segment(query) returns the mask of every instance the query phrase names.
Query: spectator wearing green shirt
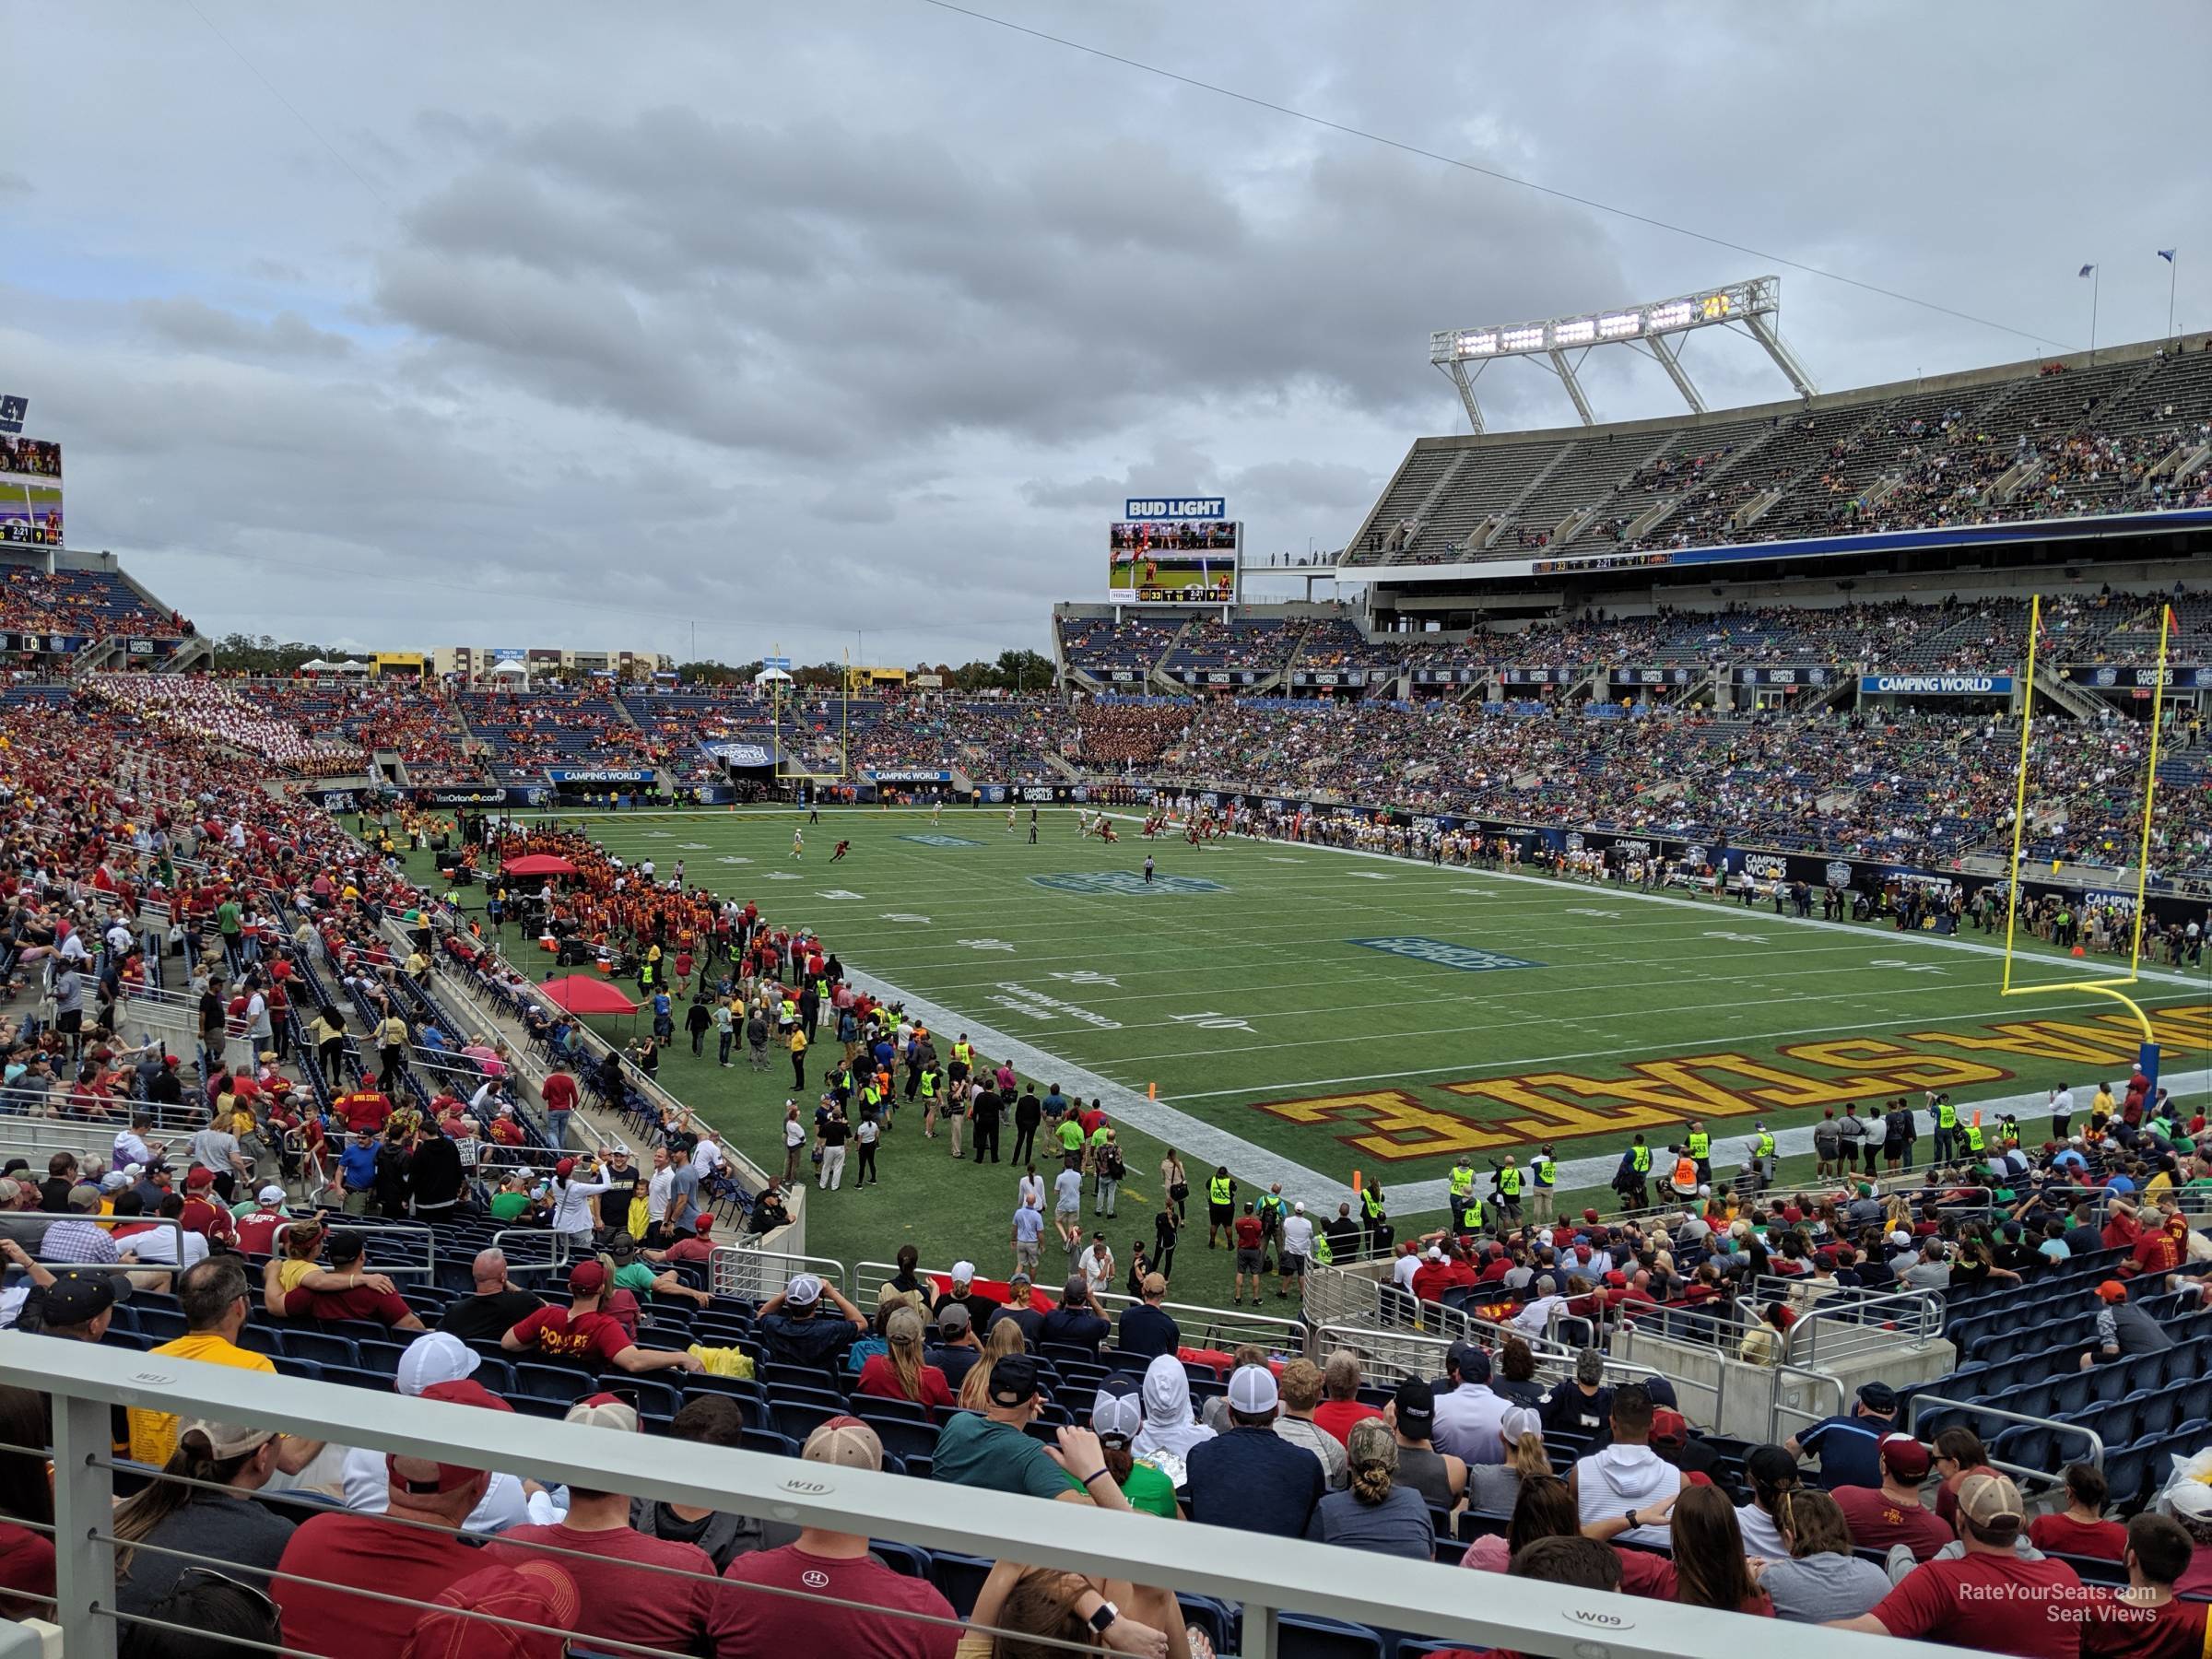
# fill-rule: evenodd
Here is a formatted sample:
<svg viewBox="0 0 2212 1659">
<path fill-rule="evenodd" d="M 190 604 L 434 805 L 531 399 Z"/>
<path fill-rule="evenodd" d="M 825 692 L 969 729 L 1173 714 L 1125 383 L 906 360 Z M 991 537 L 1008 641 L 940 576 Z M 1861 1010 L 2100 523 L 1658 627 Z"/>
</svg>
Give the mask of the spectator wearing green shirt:
<svg viewBox="0 0 2212 1659">
<path fill-rule="evenodd" d="M 235 898 L 227 896 L 218 906 L 216 912 L 218 927 L 226 947 L 226 959 L 235 963 L 242 934 L 242 912 Z"/>
<path fill-rule="evenodd" d="M 932 1470 L 934 1479 L 950 1484 L 1054 1500 L 1075 1500 L 1083 1484 L 1041 1443 L 1025 1431 L 1041 1411 L 1036 1361 L 1026 1353 L 1012 1353 L 990 1362 L 984 1411 L 958 1413 L 941 1428 Z M 1096 1480 L 1109 1479 L 1104 1470 L 1093 1470 Z"/>
<path fill-rule="evenodd" d="M 1181 1519 L 1172 1480 L 1156 1465 L 1134 1460 L 1132 1446 L 1146 1419 L 1140 1394 L 1123 1378 L 1118 1388 L 1112 1381 L 1099 1390 L 1094 1400 L 1091 1426 L 1100 1441 L 1104 1463 L 1132 1509 L 1171 1519 Z"/>
<path fill-rule="evenodd" d="M 708 1291 L 688 1287 L 674 1270 L 658 1270 L 641 1259 L 639 1246 L 631 1234 L 625 1230 L 613 1233 L 605 1247 L 612 1266 L 613 1284 L 641 1298 L 653 1293 L 688 1300 L 704 1308 L 713 1300 Z"/>
<path fill-rule="evenodd" d="M 1065 1155 L 1080 1159 L 1087 1141 L 1078 1117 L 1072 1108 L 1063 1115 L 1054 1131 Z"/>
<path fill-rule="evenodd" d="M 513 1223 L 530 1215 L 535 1207 L 534 1199 L 528 1188 L 526 1175 L 519 1171 L 506 1175 L 489 1202 L 488 1208 L 491 1216 L 501 1222 Z"/>
</svg>

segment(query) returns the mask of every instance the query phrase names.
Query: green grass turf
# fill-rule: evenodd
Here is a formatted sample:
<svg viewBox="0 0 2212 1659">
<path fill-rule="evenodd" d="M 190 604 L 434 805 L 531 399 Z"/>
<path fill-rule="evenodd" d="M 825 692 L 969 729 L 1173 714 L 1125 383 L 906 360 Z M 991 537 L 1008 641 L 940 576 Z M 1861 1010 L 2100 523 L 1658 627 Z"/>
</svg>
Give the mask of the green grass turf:
<svg viewBox="0 0 2212 1659">
<path fill-rule="evenodd" d="M 1639 1128 L 1659 1147 L 1698 1114 L 1714 1135 L 1716 1166 L 1733 1169 L 1755 1116 L 1778 1131 L 1819 1118 L 1823 1100 L 1871 1103 L 1936 1083 L 1962 1102 L 2076 1085 L 2124 1077 L 2136 1040 L 2116 1004 L 2080 993 L 2000 998 L 2000 959 L 1879 927 L 1815 928 L 1730 902 L 1654 903 L 1618 888 L 1420 865 L 1260 841 L 1144 843 L 1127 821 L 1116 846 L 1077 837 L 1065 806 L 1007 834 L 1004 809 L 948 808 L 934 830 L 926 811 L 827 810 L 793 861 L 791 812 L 614 815 L 589 820 L 590 832 L 626 860 L 653 857 L 665 877 L 680 856 L 693 883 L 755 900 L 775 924 L 813 925 L 848 965 L 1044 1053 L 1043 1082 L 1064 1063 L 1160 1101 L 1248 1145 L 1227 1159 L 1251 1195 L 1271 1153 L 1340 1183 L 1358 1167 L 1393 1190 L 1445 1175 L 1454 1137 L 1473 1135 L 1475 1162 L 1549 1141 L 1561 1159 L 1617 1155 Z M 882 1186 L 815 1196 L 808 1249 L 845 1259 L 882 1259 L 911 1239 L 929 1263 L 967 1255 L 1001 1273 L 1016 1171 L 957 1165 L 903 1112 L 882 1151 Z M 777 1168 L 788 1062 L 763 1075 L 693 1058 L 680 1032 L 660 1077 L 761 1164 Z M 1131 1175 L 1109 1238 L 1124 1261 L 1132 1237 L 1150 1238 L 1160 1142 L 1123 1122 Z M 1519 959 L 1530 967 L 1467 971 L 1353 943 L 1407 936 Z M 1073 891 L 1032 877 L 1136 873 L 1149 849 L 1161 877 L 1215 884 L 1200 890 Z M 1230 1264 L 1190 1233 L 1178 1262 L 1178 1297 L 1226 1300 Z M 2212 1004 L 2201 969 L 2188 983 L 2146 983 L 2145 1006 L 2183 1009 Z M 2169 1074 L 2205 1065 L 2204 1025 L 2165 1030 Z M 2017 977 L 2042 984 L 2112 970 L 2095 962 L 2030 960 Z M 832 867 L 833 842 L 850 838 L 852 853 Z M 1394 1204 L 1402 1231 L 1420 1217 Z M 1811 1165 L 1785 1159 L 1785 1181 Z"/>
</svg>

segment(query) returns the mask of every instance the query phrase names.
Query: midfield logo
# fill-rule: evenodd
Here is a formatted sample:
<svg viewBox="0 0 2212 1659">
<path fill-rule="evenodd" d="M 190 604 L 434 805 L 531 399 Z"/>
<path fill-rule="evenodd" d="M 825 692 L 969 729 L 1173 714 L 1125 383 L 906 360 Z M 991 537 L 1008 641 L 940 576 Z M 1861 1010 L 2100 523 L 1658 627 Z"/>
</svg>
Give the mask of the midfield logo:
<svg viewBox="0 0 2212 1659">
<path fill-rule="evenodd" d="M 1419 936 L 1396 936 L 1350 939 L 1348 944 L 1379 950 L 1402 958 L 1465 971 L 1478 971 L 1534 968 L 1542 964 L 1467 946 Z"/>
<path fill-rule="evenodd" d="M 947 848 L 974 847 L 982 844 L 974 841 L 952 836 L 932 833 L 902 834 L 899 839 L 935 847 Z"/>
<path fill-rule="evenodd" d="M 1199 877 L 1159 876 L 1147 884 L 1138 873 L 1128 871 L 1105 871 L 1100 872 L 1035 875 L 1029 877 L 1034 884 L 1056 890 L 1091 896 L 1135 896 L 1161 892 L 1186 893 L 1222 892 L 1230 890 L 1224 884 Z"/>
</svg>

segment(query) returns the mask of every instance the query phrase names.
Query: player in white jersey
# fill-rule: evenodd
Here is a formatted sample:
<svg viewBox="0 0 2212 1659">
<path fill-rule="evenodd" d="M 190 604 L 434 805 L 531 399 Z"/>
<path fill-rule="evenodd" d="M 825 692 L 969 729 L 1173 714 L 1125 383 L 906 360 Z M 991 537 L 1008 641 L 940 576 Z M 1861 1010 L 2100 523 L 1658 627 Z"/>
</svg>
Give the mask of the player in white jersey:
<svg viewBox="0 0 2212 1659">
<path fill-rule="evenodd" d="M 794 828 L 791 858 L 796 860 L 803 858 L 803 829 Z"/>
</svg>

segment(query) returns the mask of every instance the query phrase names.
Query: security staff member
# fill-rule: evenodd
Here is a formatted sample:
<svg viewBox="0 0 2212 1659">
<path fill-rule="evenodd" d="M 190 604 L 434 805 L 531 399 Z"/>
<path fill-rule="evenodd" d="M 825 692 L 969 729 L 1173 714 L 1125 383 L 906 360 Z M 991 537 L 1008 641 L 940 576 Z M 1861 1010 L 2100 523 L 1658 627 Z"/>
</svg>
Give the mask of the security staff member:
<svg viewBox="0 0 2212 1659">
<path fill-rule="evenodd" d="M 1485 1202 L 1481 1196 L 1470 1191 L 1467 1194 L 1454 1201 L 1453 1211 L 1458 1233 L 1464 1237 L 1470 1237 L 1480 1234 L 1485 1229 L 1488 1217 Z"/>
<path fill-rule="evenodd" d="M 1984 1132 L 1977 1120 L 1963 1126 L 1962 1133 L 1965 1149 L 1969 1156 L 1978 1161 L 1983 1157 L 1985 1149 Z"/>
<path fill-rule="evenodd" d="M 1454 1210 L 1473 1192 L 1476 1176 L 1464 1152 L 1456 1158 L 1448 1177 L 1449 1191 Z"/>
<path fill-rule="evenodd" d="M 1711 1161 L 1711 1136 L 1700 1121 L 1693 1121 L 1690 1124 L 1686 1138 L 1687 1154 L 1696 1162 L 1700 1184 L 1710 1184 L 1712 1177 Z"/>
<path fill-rule="evenodd" d="M 1225 1165 L 1219 1166 L 1208 1182 L 1209 1250 L 1216 1248 L 1218 1239 L 1228 1238 L 1233 1248 L 1233 1230 L 1237 1185 Z"/>
<path fill-rule="evenodd" d="M 1517 1226 L 1521 1218 L 1521 1202 L 1524 1186 L 1524 1173 L 1509 1154 L 1501 1166 L 1497 1169 L 1494 1180 L 1495 1192 L 1508 1226 Z"/>
<path fill-rule="evenodd" d="M 1652 1155 L 1641 1135 L 1637 1134 L 1624 1159 L 1623 1197 L 1632 1208 L 1645 1208 L 1651 1206 L 1648 1185 L 1652 1164 Z"/>
<path fill-rule="evenodd" d="M 1935 1099 L 1934 1111 L 1936 1124 L 1933 1156 L 1937 1164 L 1948 1162 L 1955 1154 L 1954 1138 L 1959 1127 L 1957 1111 L 1947 1095 L 1938 1094 Z"/>
<path fill-rule="evenodd" d="M 1366 1236 L 1367 1247 L 1371 1254 L 1380 1254 L 1390 1247 L 1394 1237 L 1385 1208 L 1383 1192 L 1379 1182 L 1370 1179 L 1361 1186 L 1361 1218 Z"/>
<path fill-rule="evenodd" d="M 1751 1142 L 1752 1156 L 1761 1187 L 1771 1185 L 1775 1179 L 1777 1142 L 1762 1121 L 1756 1124 Z"/>
<path fill-rule="evenodd" d="M 1550 1145 L 1547 1144 L 1531 1159 L 1530 1172 L 1534 1182 L 1533 1204 L 1533 1220 L 1538 1224 L 1548 1223 L 1553 1218 L 1553 1192 L 1557 1177 L 1557 1164 Z"/>
</svg>

